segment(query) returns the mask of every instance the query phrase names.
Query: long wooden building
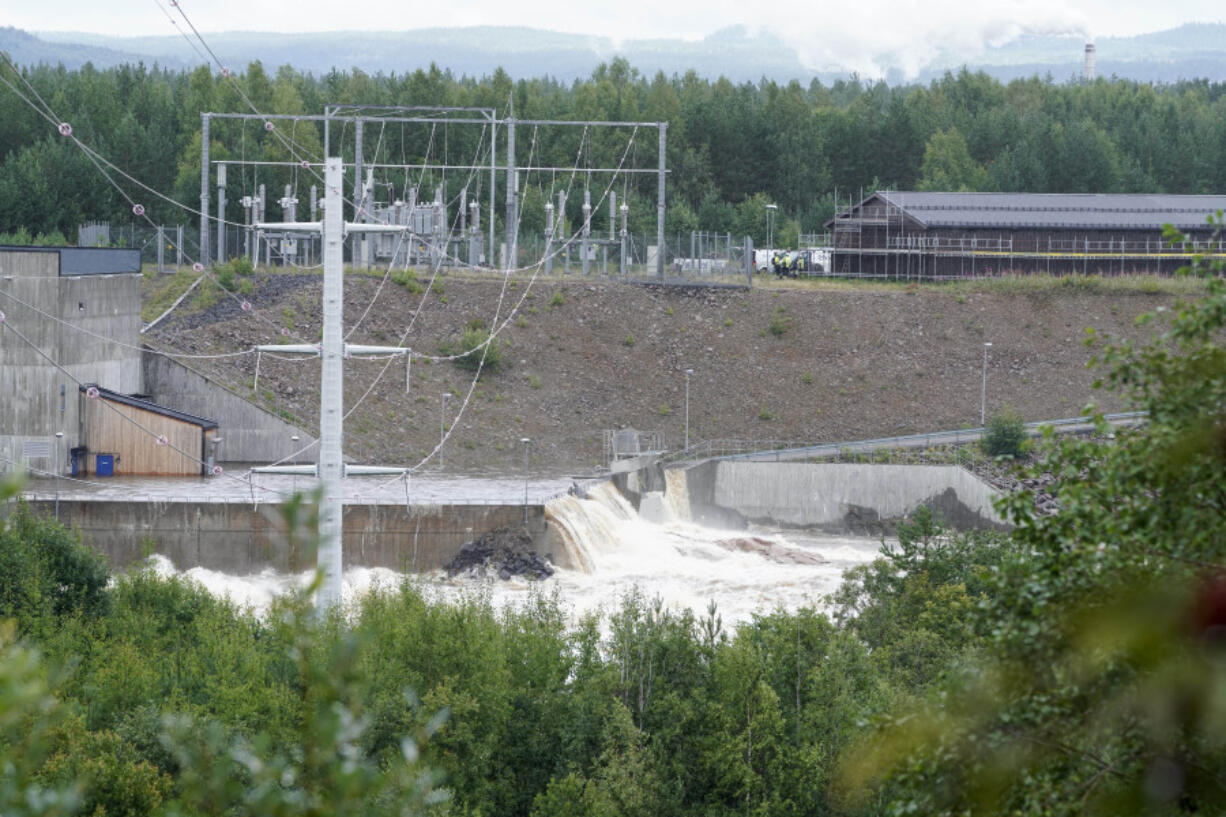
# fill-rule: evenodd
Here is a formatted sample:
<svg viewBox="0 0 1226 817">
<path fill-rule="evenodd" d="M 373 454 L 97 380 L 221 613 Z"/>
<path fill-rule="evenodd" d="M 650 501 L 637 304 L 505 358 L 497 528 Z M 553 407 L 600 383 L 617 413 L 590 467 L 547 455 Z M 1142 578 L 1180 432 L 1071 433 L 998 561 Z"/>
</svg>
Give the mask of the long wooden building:
<svg viewBox="0 0 1226 817">
<path fill-rule="evenodd" d="M 205 474 L 217 435 L 218 423 L 171 409 L 146 400 L 123 394 L 91 384 L 80 386 L 81 447 L 86 471 L 103 475 L 143 475 L 188 476 Z"/>
<path fill-rule="evenodd" d="M 906 280 L 944 279 L 1044 272 L 1052 274 L 1170 274 L 1199 254 L 1222 257 L 1226 252 L 1218 227 L 1209 220 L 1226 210 L 1226 196 L 1192 195 L 965 193 L 878 191 L 841 211 L 825 225 L 832 233 L 831 274 Z M 1172 225 L 1182 233 L 1183 240 L 1173 244 L 1164 239 L 1164 226 Z"/>
</svg>

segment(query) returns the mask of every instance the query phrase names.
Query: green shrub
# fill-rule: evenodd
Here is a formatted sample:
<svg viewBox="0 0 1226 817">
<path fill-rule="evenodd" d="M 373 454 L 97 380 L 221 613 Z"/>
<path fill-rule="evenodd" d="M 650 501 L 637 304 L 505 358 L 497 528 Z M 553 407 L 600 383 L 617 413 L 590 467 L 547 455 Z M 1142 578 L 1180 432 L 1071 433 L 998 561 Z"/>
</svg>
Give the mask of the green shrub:
<svg viewBox="0 0 1226 817">
<path fill-rule="evenodd" d="M 91 617 L 102 615 L 110 608 L 107 587 L 109 572 L 103 557 L 92 549 L 81 544 L 77 536 L 64 528 L 58 521 L 36 515 L 20 503 L 5 524 L 0 527 L 0 618 L 15 618 L 24 635 L 49 624 L 52 617 L 76 614 Z"/>
<path fill-rule="evenodd" d="M 424 287 L 419 281 L 414 270 L 408 269 L 396 271 L 391 274 L 391 280 L 395 283 L 405 288 L 411 294 L 420 294 L 424 291 Z"/>
<path fill-rule="evenodd" d="M 1021 456 L 1029 449 L 1028 438 L 1022 416 L 1013 408 L 1006 406 L 991 416 L 988 420 L 982 442 L 983 449 L 988 456 L 1016 458 Z"/>
<path fill-rule="evenodd" d="M 789 330 L 791 323 L 791 319 L 785 315 L 782 308 L 776 308 L 770 319 L 768 327 L 770 332 L 776 337 L 781 337 Z"/>
<path fill-rule="evenodd" d="M 217 283 L 224 289 L 232 292 L 237 289 L 237 276 L 233 269 L 230 265 L 223 265 L 218 267 L 216 273 Z"/>
<path fill-rule="evenodd" d="M 439 345 L 440 352 L 445 355 L 458 355 L 453 362 L 460 368 L 471 371 L 496 372 L 502 366 L 501 345 L 497 340 L 491 340 L 491 335 L 484 322 L 478 319 L 471 322 L 465 327 L 457 343 L 447 342 Z"/>
<path fill-rule="evenodd" d="M 555 291 L 549 301 L 548 308 L 552 309 L 563 305 L 565 301 L 561 291 Z"/>
<path fill-rule="evenodd" d="M 636 343 L 636 339 L 632 333 L 628 333 L 624 342 L 627 347 L 633 347 Z"/>
</svg>

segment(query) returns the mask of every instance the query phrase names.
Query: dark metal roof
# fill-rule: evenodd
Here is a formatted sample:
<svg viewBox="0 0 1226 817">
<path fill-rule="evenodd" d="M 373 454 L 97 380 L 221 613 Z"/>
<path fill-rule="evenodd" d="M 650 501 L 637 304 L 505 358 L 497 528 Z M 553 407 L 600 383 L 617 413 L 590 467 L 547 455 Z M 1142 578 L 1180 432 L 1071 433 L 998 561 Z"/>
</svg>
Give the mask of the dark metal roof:
<svg viewBox="0 0 1226 817">
<path fill-rule="evenodd" d="M 109 400 L 199 426 L 204 430 L 215 429 L 219 427 L 217 422 L 174 410 L 152 402 L 113 391 L 94 384 L 84 384 L 79 386 L 79 392 L 85 392 L 90 388 L 97 388 L 100 398 Z"/>
<path fill-rule="evenodd" d="M 925 227 L 974 227 L 996 229 L 1160 230 L 1168 223 L 1182 230 L 1208 230 L 1207 218 L 1213 213 L 1226 210 L 1226 196 L 1204 195 L 1130 194 L 962 193 L 879 191 L 877 195 Z"/>
<path fill-rule="evenodd" d="M 59 276 L 68 276 L 120 274 L 141 272 L 141 254 L 139 249 L 60 246 L 0 245 L 0 250 L 9 251 L 38 252 L 53 252 L 59 255 Z"/>
</svg>

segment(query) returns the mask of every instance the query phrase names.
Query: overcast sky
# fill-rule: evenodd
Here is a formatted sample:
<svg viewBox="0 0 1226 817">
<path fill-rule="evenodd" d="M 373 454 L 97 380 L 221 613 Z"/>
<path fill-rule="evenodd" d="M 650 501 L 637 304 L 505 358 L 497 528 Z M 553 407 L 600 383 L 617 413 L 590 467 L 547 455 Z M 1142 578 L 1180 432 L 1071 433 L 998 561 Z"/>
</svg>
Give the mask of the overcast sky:
<svg viewBox="0 0 1226 817">
<path fill-rule="evenodd" d="M 987 45 L 1000 45 L 1024 33 L 1068 33 L 1090 38 L 1163 30 L 1188 22 L 1222 22 L 1226 12 L 1220 0 L 994 0 L 880 0 L 857 3 L 818 3 L 813 0 L 667 0 L 626 0 L 594 3 L 533 0 L 437 0 L 433 2 L 340 3 L 324 0 L 179 0 L 180 8 L 201 32 L 241 30 L 294 32 L 344 30 L 401 30 L 439 26 L 514 25 L 612 37 L 616 40 L 647 37 L 699 39 L 719 29 L 738 24 L 771 31 L 793 46 L 811 69 L 842 66 L 870 73 L 883 62 L 906 67 L 922 65 L 935 50 L 951 49 L 972 55 Z M 178 34 L 167 15 L 178 14 L 168 0 L 0 0 L 0 23 L 32 31 L 84 31 L 109 34 Z"/>
</svg>

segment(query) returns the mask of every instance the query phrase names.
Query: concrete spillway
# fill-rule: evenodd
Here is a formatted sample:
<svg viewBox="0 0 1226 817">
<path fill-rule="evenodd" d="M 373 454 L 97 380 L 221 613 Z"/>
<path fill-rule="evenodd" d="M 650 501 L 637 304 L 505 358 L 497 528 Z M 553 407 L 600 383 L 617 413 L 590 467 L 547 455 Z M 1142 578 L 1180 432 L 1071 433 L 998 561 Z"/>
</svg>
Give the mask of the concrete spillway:
<svg viewBox="0 0 1226 817">
<path fill-rule="evenodd" d="M 767 463 L 727 460 L 706 462 L 686 469 L 668 469 L 663 476 L 665 492 L 679 495 L 669 500 L 670 506 L 687 508 L 686 516 L 699 523 L 723 527 L 741 527 L 753 523 L 837 533 L 877 533 L 888 529 L 923 504 L 937 511 L 948 525 L 957 528 L 1002 528 L 1008 526 L 991 505 L 996 492 L 972 474 L 955 466 L 927 465 L 883 465 L 827 463 Z M 652 481 L 641 479 L 621 480 L 629 490 Z"/>
</svg>

